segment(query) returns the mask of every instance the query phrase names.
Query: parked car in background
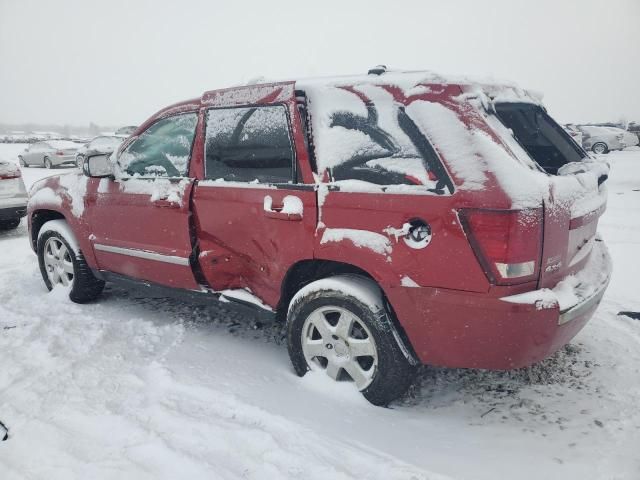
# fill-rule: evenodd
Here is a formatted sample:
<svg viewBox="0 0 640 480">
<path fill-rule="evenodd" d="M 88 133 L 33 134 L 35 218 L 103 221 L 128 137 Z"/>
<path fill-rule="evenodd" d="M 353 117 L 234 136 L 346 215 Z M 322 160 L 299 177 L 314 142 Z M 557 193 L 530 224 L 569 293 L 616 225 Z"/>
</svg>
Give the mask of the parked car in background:
<svg viewBox="0 0 640 480">
<path fill-rule="evenodd" d="M 119 147 L 120 144 L 124 141 L 124 137 L 118 136 L 97 136 L 88 143 L 81 146 L 76 153 L 76 165 L 80 167 L 87 156 L 99 154 L 109 154 Z"/>
<path fill-rule="evenodd" d="M 14 229 L 19 225 L 20 219 L 26 215 L 27 209 L 27 201 L 28 197 L 22 177 L 20 169 L 13 163 L 4 161 L 0 161 L 0 230 Z"/>
<path fill-rule="evenodd" d="M 582 125 L 578 127 L 583 134 L 583 146 L 586 150 L 590 150 L 597 154 L 604 154 L 614 150 L 622 150 L 628 146 L 625 141 L 626 131 L 613 127 L 607 127 Z"/>
<path fill-rule="evenodd" d="M 627 131 L 633 134 L 638 138 L 638 142 L 640 143 L 640 123 L 632 122 L 630 122 L 627 127 Z"/>
<path fill-rule="evenodd" d="M 571 340 L 591 318 L 608 285 L 612 268 L 605 244 L 597 235 L 598 221 L 606 206 L 607 162 L 589 158 L 547 113 L 536 96 L 510 86 L 462 82 L 425 72 L 386 72 L 380 69 L 369 75 L 261 84 L 205 92 L 201 97 L 166 107 L 145 121 L 138 136 L 111 155 L 87 156 L 82 173 L 48 177 L 32 187 L 28 213 L 30 238 L 46 288 L 64 285 L 72 302 L 88 302 L 98 297 L 108 281 L 202 299 L 218 299 L 252 308 L 287 322 L 288 353 L 298 375 L 317 369 L 337 381 L 350 381 L 371 403 L 385 405 L 407 390 L 419 363 L 460 368 L 515 369 L 543 360 Z"/>
<path fill-rule="evenodd" d="M 573 124 L 567 124 L 563 126 L 564 130 L 568 133 L 577 144 L 582 147 L 583 145 L 583 134 L 577 126 Z"/>
<path fill-rule="evenodd" d="M 135 131 L 138 127 L 136 126 L 126 126 L 120 128 L 115 131 L 115 135 L 123 136 L 127 137 L 134 133 Z"/>
<path fill-rule="evenodd" d="M 22 152 L 18 156 L 20 165 L 24 167 L 35 166 L 42 166 L 47 168 L 51 168 L 61 166 L 76 166 L 76 154 L 81 145 L 74 142 L 62 140 L 53 140 L 45 142 L 37 142 L 30 145 Z"/>
</svg>

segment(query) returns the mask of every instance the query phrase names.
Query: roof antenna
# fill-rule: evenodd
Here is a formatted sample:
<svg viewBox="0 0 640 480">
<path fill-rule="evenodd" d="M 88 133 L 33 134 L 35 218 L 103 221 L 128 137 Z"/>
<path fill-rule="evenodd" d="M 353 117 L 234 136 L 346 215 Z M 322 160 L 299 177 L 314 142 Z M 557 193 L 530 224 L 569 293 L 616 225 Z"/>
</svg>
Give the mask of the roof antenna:
<svg viewBox="0 0 640 480">
<path fill-rule="evenodd" d="M 387 71 L 387 66 L 385 65 L 378 65 L 368 70 L 368 74 L 371 75 L 381 75 Z"/>
</svg>

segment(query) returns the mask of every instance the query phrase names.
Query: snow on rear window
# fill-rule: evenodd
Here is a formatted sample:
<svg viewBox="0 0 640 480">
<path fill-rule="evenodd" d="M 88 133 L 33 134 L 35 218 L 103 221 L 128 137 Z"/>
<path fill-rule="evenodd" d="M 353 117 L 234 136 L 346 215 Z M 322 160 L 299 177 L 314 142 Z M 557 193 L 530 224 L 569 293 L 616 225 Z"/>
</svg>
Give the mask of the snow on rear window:
<svg viewBox="0 0 640 480">
<path fill-rule="evenodd" d="M 310 93 L 309 107 L 313 124 L 312 129 L 319 173 L 329 171 L 333 181 L 359 180 L 378 185 L 418 185 L 442 192 L 442 186 L 438 184 L 436 174 L 429 169 L 425 154 L 418 147 L 420 133 L 410 126 L 401 105 L 394 102 L 392 94 L 382 86 L 364 83 L 353 86 L 329 86 L 313 89 Z"/>
<path fill-rule="evenodd" d="M 512 201 L 512 208 L 534 208 L 539 207 L 548 190 L 549 183 L 545 174 L 526 167 L 505 148 L 487 133 L 478 128 L 470 128 L 465 125 L 454 111 L 440 103 L 418 100 L 407 106 L 407 112 L 443 156 L 446 164 L 457 179 L 462 182 L 459 188 L 467 190 L 480 190 L 485 188 L 488 178 L 487 173 L 491 172 Z"/>
</svg>

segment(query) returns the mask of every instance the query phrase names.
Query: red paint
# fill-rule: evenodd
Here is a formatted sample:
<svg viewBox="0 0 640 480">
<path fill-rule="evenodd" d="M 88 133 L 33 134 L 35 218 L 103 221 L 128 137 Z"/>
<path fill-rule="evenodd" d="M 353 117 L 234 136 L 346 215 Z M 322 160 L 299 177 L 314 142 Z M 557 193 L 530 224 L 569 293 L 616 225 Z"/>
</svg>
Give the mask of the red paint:
<svg viewBox="0 0 640 480">
<path fill-rule="evenodd" d="M 363 269 L 381 286 L 421 362 L 453 367 L 516 368 L 544 359 L 572 338 L 593 314 L 593 310 L 559 327 L 557 308 L 538 310 L 533 306 L 505 303 L 499 298 L 555 285 L 563 277 L 582 268 L 586 259 L 570 268 L 566 267 L 570 228 L 596 225 L 602 210 L 571 221 L 566 205 L 546 205 L 529 232 L 510 231 L 514 224 L 507 222 L 497 236 L 482 231 L 483 222 L 471 222 L 483 255 L 501 261 L 524 261 L 534 254 L 536 261 L 536 274 L 513 285 L 498 286 L 491 282 L 461 223 L 459 212 L 464 209 L 508 210 L 512 202 L 489 171 L 486 189 L 471 191 L 456 190 L 452 195 L 424 195 L 329 192 L 321 209 L 292 82 L 208 91 L 200 98 L 169 106 L 148 119 L 121 148 L 159 119 L 179 113 L 198 111 L 199 116 L 189 167 L 189 181 L 178 204 L 162 198 L 152 202 L 149 193 L 126 193 L 125 182 L 154 182 L 136 179 L 124 181 L 88 179 L 83 214 L 79 219 L 71 214 L 71 199 L 54 176 L 42 182 L 38 188 L 52 188 L 62 200 L 62 204 L 42 202 L 29 205 L 29 228 L 35 215 L 44 210 L 57 211 L 66 217 L 90 266 L 177 288 L 196 289 L 202 286 L 213 289 L 247 288 L 275 309 L 281 300 L 282 283 L 291 267 L 302 260 L 332 260 Z M 289 115 L 300 184 L 276 189 L 261 185 L 232 185 L 204 183 L 205 113 L 207 109 L 247 105 L 285 104 Z M 389 238 L 393 254 L 385 256 L 347 241 L 321 243 L 326 228 L 359 229 L 382 234 L 387 227 L 401 228 L 404 223 L 419 217 L 431 225 L 433 236 L 427 249 L 412 249 L 401 239 Z M 406 97 L 402 89 L 392 84 L 384 86 L 397 102 L 406 105 L 417 99 L 439 102 L 451 109 L 468 128 L 482 130 L 502 146 L 501 141 L 477 111 L 457 98 L 466 86 L 427 84 L 424 93 Z M 191 265 L 178 265 L 98 250 L 98 244 L 191 259 Z M 287 194 L 299 198 L 303 204 L 302 216 L 278 212 Z M 563 268 L 545 273 L 545 265 L 557 258 Z M 513 245 L 506 249 L 494 243 L 512 234 Z M 409 289 L 400 285 L 405 276 L 422 287 Z M 264 211 L 265 196 L 271 196 L 273 211 Z M 459 187 L 463 182 L 449 171 L 453 184 Z M 342 87 L 366 100 L 352 85 Z M 448 160 L 434 144 L 446 168 Z M 537 235 L 527 248 L 526 235 Z"/>
</svg>

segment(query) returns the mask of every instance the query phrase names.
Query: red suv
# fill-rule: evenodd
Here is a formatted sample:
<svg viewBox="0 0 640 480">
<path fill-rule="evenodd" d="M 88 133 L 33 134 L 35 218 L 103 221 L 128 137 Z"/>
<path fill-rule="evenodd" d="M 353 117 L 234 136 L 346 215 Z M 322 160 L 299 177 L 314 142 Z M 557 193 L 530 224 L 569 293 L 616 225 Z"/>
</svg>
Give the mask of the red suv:
<svg viewBox="0 0 640 480">
<path fill-rule="evenodd" d="M 28 211 L 30 237 L 46 286 L 67 285 L 71 300 L 82 303 L 98 297 L 106 281 L 157 287 L 169 293 L 233 302 L 268 312 L 287 322 L 289 354 L 299 376 L 311 369 L 324 370 L 332 379 L 350 381 L 374 404 L 386 404 L 408 389 L 417 364 L 494 369 L 515 369 L 544 359 L 569 341 L 592 316 L 608 284 L 611 269 L 607 250 L 595 231 L 605 207 L 608 165 L 589 157 L 547 113 L 536 97 L 513 86 L 479 84 L 425 73 L 376 70 L 367 75 L 254 85 L 206 92 L 201 97 L 170 106 L 153 115 L 109 158 L 100 155 L 87 158 L 83 172 L 50 177 L 33 186 Z"/>
</svg>

